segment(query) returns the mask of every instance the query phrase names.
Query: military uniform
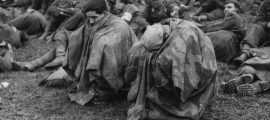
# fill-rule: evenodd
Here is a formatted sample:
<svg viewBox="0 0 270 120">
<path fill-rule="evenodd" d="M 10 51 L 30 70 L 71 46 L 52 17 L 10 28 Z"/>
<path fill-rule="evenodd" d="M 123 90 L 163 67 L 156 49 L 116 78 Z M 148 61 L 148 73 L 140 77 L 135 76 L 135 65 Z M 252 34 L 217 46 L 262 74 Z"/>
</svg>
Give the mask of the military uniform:
<svg viewBox="0 0 270 120">
<path fill-rule="evenodd" d="M 71 16 L 80 10 L 82 6 L 80 6 L 76 3 L 76 4 L 74 3 L 77 2 L 78 1 L 72 0 L 55 0 L 48 9 L 47 12 L 48 16 L 49 14 L 49 19 L 48 24 L 43 35 L 42 35 L 40 39 L 45 39 L 49 33 L 50 32 L 52 32 L 58 28 L 63 21 L 67 18 Z"/>
<path fill-rule="evenodd" d="M 33 0 L 32 8 L 36 10 L 40 10 L 43 15 L 46 11 L 47 11 L 48 7 L 52 4 L 54 0 Z"/>
<path fill-rule="evenodd" d="M 14 70 L 13 60 L 14 58 L 14 54 L 12 50 L 12 46 L 15 47 L 20 47 L 21 45 L 21 41 L 20 36 L 18 31 L 16 32 L 9 26 L 6 24 L 0 23 L 0 71 L 3 72 Z"/>
<path fill-rule="evenodd" d="M 19 30 L 24 32 L 28 35 L 32 35 L 42 33 L 44 32 L 47 22 L 46 18 L 40 13 L 39 12 L 35 10 L 31 10 L 21 16 L 18 17 L 8 22 L 9 25 L 12 26 L 16 27 Z"/>
<path fill-rule="evenodd" d="M 269 42 L 270 34 L 270 28 L 267 27 L 267 23 L 268 25 L 270 21 L 270 0 L 265 0 L 260 6 L 257 17 L 256 16 L 255 24 L 257 24 L 258 25 L 253 25 L 246 30 L 248 30 L 244 38 L 243 39 L 242 44 L 246 44 L 249 46 L 243 46 L 242 51 L 243 52 L 249 55 L 250 55 L 249 50 L 251 48 L 255 48 L 263 45 Z"/>
<path fill-rule="evenodd" d="M 158 120 L 156 119 L 165 120 L 177 120 L 186 119 L 199 120 L 205 110 L 206 106 L 210 101 L 214 94 L 216 82 L 216 75 L 217 67 L 214 50 L 210 39 L 198 28 L 193 24 L 187 21 L 178 19 L 165 20 L 161 24 L 156 24 L 149 26 L 142 37 L 141 41 L 135 44 L 131 49 L 129 57 L 129 62 L 125 74 L 125 80 L 131 83 L 131 87 L 127 97 L 130 104 L 128 112 L 127 120 Z M 168 32 L 164 26 L 168 26 Z"/>
<path fill-rule="evenodd" d="M 236 13 L 234 13 L 229 16 L 225 17 L 222 21 L 215 24 L 210 25 L 203 29 L 207 32 L 210 32 L 206 34 L 211 38 L 213 45 L 215 49 L 217 59 L 222 61 L 229 62 L 239 54 L 239 44 L 241 40 L 242 40 L 244 36 L 246 31 L 246 27 L 244 21 L 240 15 Z"/>
<path fill-rule="evenodd" d="M 194 13 L 193 13 L 195 16 L 200 15 L 204 15 L 208 18 L 206 19 L 212 21 L 214 20 L 223 19 L 225 15 L 224 14 L 223 10 L 224 10 L 225 1 L 223 0 L 197 0 L 201 5 L 199 9 Z"/>
<path fill-rule="evenodd" d="M 143 32 L 143 31 L 146 27 L 147 26 L 155 23 L 170 17 L 179 18 L 178 10 L 176 16 L 171 16 L 173 5 L 177 4 L 178 5 L 180 4 L 179 0 L 178 2 L 174 0 L 152 0 L 147 2 L 146 6 L 144 6 L 140 7 L 140 11 L 141 10 L 136 17 L 135 16 L 130 24 L 130 25 L 135 32 L 139 39 Z"/>
</svg>

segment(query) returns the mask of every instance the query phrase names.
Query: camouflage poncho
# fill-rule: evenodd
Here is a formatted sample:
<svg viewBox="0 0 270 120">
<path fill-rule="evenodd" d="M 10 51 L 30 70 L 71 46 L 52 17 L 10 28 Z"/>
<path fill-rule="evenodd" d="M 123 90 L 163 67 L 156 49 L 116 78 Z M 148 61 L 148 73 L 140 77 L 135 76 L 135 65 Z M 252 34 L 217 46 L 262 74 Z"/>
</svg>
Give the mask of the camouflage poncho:
<svg viewBox="0 0 270 120">
<path fill-rule="evenodd" d="M 126 82 L 131 82 L 131 88 L 128 94 L 128 99 L 130 103 L 130 108 L 128 111 L 128 120 L 151 119 L 173 120 L 186 119 L 199 119 L 203 113 L 207 104 L 213 95 L 216 78 L 216 74 L 217 68 L 214 50 L 210 39 L 197 27 L 188 21 L 176 19 L 170 19 L 161 24 L 170 25 L 170 31 L 167 37 L 160 42 L 157 35 L 155 42 L 151 37 L 141 37 L 143 38 L 147 38 L 134 45 L 130 52 L 129 62 L 125 76 Z M 151 32 L 159 31 L 158 29 Z M 150 43 L 154 44 L 156 45 L 151 45 Z"/>
</svg>

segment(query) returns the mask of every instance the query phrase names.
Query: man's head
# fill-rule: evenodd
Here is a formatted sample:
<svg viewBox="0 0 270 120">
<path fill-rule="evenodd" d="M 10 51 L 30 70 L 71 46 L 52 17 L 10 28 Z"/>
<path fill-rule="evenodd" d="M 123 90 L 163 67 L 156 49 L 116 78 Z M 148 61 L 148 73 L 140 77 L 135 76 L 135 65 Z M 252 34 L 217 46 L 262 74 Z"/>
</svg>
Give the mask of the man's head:
<svg viewBox="0 0 270 120">
<path fill-rule="evenodd" d="M 28 9 L 31 8 L 32 2 L 32 0 L 19 0 L 15 1 L 12 5 L 11 3 L 10 7 L 16 7 L 16 8 L 21 16 L 23 14 L 26 12 L 27 12 Z"/>
<path fill-rule="evenodd" d="M 234 13 L 239 13 L 240 11 L 240 3 L 236 0 L 228 0 L 225 5 L 225 7 L 224 11 L 225 15 L 228 15 Z"/>
<path fill-rule="evenodd" d="M 150 12 L 149 14 L 151 19 L 153 20 L 151 21 L 157 22 L 161 21 L 163 19 L 171 17 L 179 17 L 179 10 L 181 10 L 181 7 L 182 3 L 178 0 L 151 0 L 146 4 L 148 4 Z"/>
<path fill-rule="evenodd" d="M 124 4 L 123 0 L 107 0 L 108 5 L 108 9 L 112 14 L 119 15 L 123 9 L 124 8 Z"/>
<path fill-rule="evenodd" d="M 128 4 L 131 4 L 134 3 L 130 0 L 106 0 L 108 5 L 108 9 L 112 14 L 119 15 L 124 8 L 124 6 Z"/>
<path fill-rule="evenodd" d="M 149 12 L 148 10 L 149 13 L 147 13 L 151 16 L 149 16 L 152 21 L 155 22 L 159 22 L 163 19 L 167 17 L 169 17 L 169 9 L 167 4 L 166 1 L 162 0 L 150 0 L 148 4 L 149 8 Z"/>
<path fill-rule="evenodd" d="M 88 1 L 83 7 L 83 10 L 82 11 L 86 16 L 89 20 L 90 24 L 92 25 L 99 21 L 104 15 L 104 13 L 107 9 L 106 3 L 105 0 L 92 0 Z"/>
</svg>

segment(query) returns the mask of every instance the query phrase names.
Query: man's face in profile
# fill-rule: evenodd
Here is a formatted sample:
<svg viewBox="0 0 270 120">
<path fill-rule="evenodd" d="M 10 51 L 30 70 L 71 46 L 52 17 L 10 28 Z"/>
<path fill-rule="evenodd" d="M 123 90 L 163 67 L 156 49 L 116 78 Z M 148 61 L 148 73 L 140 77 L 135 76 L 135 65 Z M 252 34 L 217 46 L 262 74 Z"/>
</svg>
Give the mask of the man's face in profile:
<svg viewBox="0 0 270 120">
<path fill-rule="evenodd" d="M 225 5 L 225 7 L 224 12 L 226 16 L 233 13 L 237 13 L 238 10 L 233 3 L 229 3 Z"/>
</svg>

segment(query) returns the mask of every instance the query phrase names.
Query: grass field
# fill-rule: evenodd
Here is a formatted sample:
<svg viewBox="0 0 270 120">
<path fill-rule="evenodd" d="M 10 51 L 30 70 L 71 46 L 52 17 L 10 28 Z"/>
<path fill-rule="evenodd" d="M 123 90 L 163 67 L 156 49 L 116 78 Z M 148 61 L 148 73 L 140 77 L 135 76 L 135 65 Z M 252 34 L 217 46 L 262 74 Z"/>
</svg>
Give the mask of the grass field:
<svg viewBox="0 0 270 120">
<path fill-rule="evenodd" d="M 125 99 L 120 99 L 109 102 L 103 102 L 88 104 L 83 107 L 69 101 L 67 94 L 69 88 L 52 88 L 38 87 L 39 81 L 50 72 L 43 69 L 40 69 L 34 72 L 18 72 L 0 73 L 0 82 L 7 82 L 11 83 L 10 87 L 0 90 L 1 103 L 0 104 L 0 120 L 15 120 L 13 119 L 21 120 L 38 119 L 42 120 L 45 119 L 68 120 L 108 120 L 124 120 L 126 116 L 126 112 L 128 108 L 128 105 Z M 217 91 L 214 98 L 210 103 L 202 117 L 203 120 L 240 120 L 242 119 L 261 120 L 270 118 L 270 97 L 269 93 L 265 93 L 258 95 L 245 97 L 234 95 L 226 95 L 221 92 L 217 86 Z M 53 46 L 43 41 L 32 40 L 25 46 L 16 50 L 16 59 L 20 61 L 28 61 L 36 58 L 40 56 L 50 49 Z M 234 71 L 230 71 L 228 66 L 225 64 L 219 63 L 218 82 L 225 81 L 238 74 Z"/>
</svg>

